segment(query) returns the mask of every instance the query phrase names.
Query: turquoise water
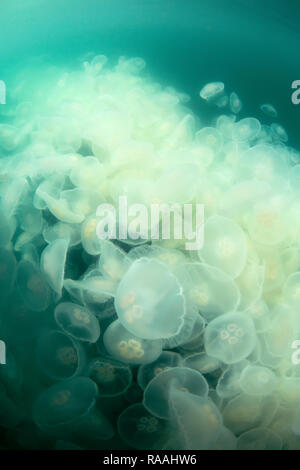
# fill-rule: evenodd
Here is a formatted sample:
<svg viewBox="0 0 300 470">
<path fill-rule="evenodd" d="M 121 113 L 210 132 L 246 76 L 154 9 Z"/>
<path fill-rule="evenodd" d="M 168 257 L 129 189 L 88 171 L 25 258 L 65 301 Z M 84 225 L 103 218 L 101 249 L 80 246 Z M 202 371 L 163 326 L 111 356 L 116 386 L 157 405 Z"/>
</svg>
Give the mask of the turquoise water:
<svg viewBox="0 0 300 470">
<path fill-rule="evenodd" d="M 298 54 L 300 9 L 298 2 L 229 0 L 196 1 L 36 0 L 2 0 L 0 22 L 0 77 L 7 85 L 7 105 L 0 105 L 0 212 L 0 286 L 1 290 L 0 339 L 7 343 L 7 365 L 0 364 L 0 445 L 5 448 L 59 449 L 73 447 L 105 449 L 140 449 L 299 448 L 299 366 L 291 362 L 292 342 L 300 339 L 299 308 L 300 235 L 298 173 L 300 141 L 300 107 L 291 103 L 291 83 L 299 78 Z M 123 190 L 133 202 L 142 202 L 148 207 L 153 201 L 205 203 L 204 246 L 196 253 L 187 253 L 180 241 L 141 243 L 132 240 L 100 243 L 95 233 L 95 213 L 98 203 L 115 202 Z M 218 108 L 215 101 L 198 96 L 205 83 L 224 82 L 226 93 L 237 92 L 243 107 L 237 117 L 228 106 Z M 259 106 L 270 102 L 278 111 L 278 120 L 265 116 Z M 276 121 L 284 127 L 261 128 Z M 118 57 L 141 58 L 128 62 Z"/>
</svg>

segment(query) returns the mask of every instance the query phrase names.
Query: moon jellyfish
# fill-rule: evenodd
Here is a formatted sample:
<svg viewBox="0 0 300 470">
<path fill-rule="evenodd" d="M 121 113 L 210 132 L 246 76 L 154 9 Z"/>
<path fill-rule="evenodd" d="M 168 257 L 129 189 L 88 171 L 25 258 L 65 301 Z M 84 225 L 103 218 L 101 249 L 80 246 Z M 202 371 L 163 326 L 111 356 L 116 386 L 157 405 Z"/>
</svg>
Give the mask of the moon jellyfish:
<svg viewBox="0 0 300 470">
<path fill-rule="evenodd" d="M 198 142 L 206 147 L 210 148 L 216 153 L 221 149 L 223 142 L 223 137 L 222 135 L 216 128 L 212 127 L 205 127 L 200 130 L 196 133 L 196 137 L 197 141 Z"/>
<path fill-rule="evenodd" d="M 248 251 L 248 255 L 247 259 L 246 264 L 241 274 L 235 280 L 240 292 L 241 297 L 240 299 L 239 310 L 244 311 L 252 307 L 252 305 L 260 299 L 263 290 L 265 277 L 265 267 L 263 263 L 261 263 L 259 256 L 249 247 Z"/>
<path fill-rule="evenodd" d="M 246 235 L 239 225 L 232 220 L 221 216 L 212 216 L 206 221 L 204 228 L 204 244 L 202 249 L 198 252 L 200 259 L 209 264 L 218 268 L 226 273 L 234 279 L 241 273 L 246 263 L 248 249 Z"/>
<path fill-rule="evenodd" d="M 45 275 L 45 277 L 51 288 L 61 297 L 64 278 L 65 266 L 68 247 L 69 245 L 68 240 L 62 239 L 57 239 L 49 244 L 43 251 L 41 255 L 41 269 Z"/>
<path fill-rule="evenodd" d="M 36 265 L 26 260 L 21 260 L 18 265 L 16 276 L 16 284 L 21 295 L 28 308 L 35 311 L 43 311 L 47 309 L 51 301 L 51 292 L 43 274 Z"/>
<path fill-rule="evenodd" d="M 268 426 L 271 422 L 278 408 L 278 403 L 277 399 L 271 396 L 265 397 L 256 397 L 244 394 L 240 394 L 227 403 L 223 411 L 223 418 L 225 426 L 227 427 L 236 434 L 240 434 L 258 426 Z"/>
<path fill-rule="evenodd" d="M 208 449 L 215 443 L 221 430 L 222 422 L 222 415 L 214 404 L 209 398 L 193 394 L 173 386 L 170 390 L 169 399 L 170 419 L 176 433 L 178 433 L 178 439 L 183 449 L 203 450 Z"/>
<path fill-rule="evenodd" d="M 183 362 L 183 366 L 186 367 L 196 370 L 202 374 L 206 374 L 214 371 L 218 369 L 223 364 L 218 359 L 211 357 L 210 357 L 204 352 L 200 352 L 202 353 L 197 353 L 186 357 Z"/>
<path fill-rule="evenodd" d="M 184 321 L 185 311 L 185 301 L 180 284 L 170 270 L 163 264 L 153 259 L 142 258 L 133 263 L 119 284 L 116 295 L 115 304 L 116 310 L 120 321 L 125 328 L 130 332 L 140 338 L 152 340 L 171 337 L 176 335 L 182 327 Z"/>
<path fill-rule="evenodd" d="M 237 441 L 237 450 L 281 450 L 282 446 L 282 442 L 279 436 L 272 431 L 267 428 L 260 427 L 252 429 L 240 435 Z"/>
<path fill-rule="evenodd" d="M 224 83 L 220 82 L 212 82 L 207 84 L 201 89 L 200 93 L 200 97 L 205 100 L 208 101 L 214 99 L 224 91 Z"/>
<path fill-rule="evenodd" d="M 54 314 L 56 322 L 61 329 L 66 333 L 78 340 L 93 343 L 97 341 L 100 335 L 100 326 L 98 321 L 94 314 L 93 314 L 86 308 L 78 304 L 67 302 L 63 302 L 56 306 Z"/>
<path fill-rule="evenodd" d="M 97 218 L 92 215 L 83 223 L 81 231 L 81 242 L 83 247 L 88 254 L 95 256 L 101 253 L 101 246 L 102 242 L 98 237 L 96 232 L 97 222 Z"/>
<path fill-rule="evenodd" d="M 129 261 L 127 257 L 125 252 L 109 241 L 102 241 L 101 248 L 101 253 L 99 261 L 98 268 L 102 273 L 105 278 L 109 279 L 115 283 L 122 279 L 126 272 L 129 266 Z"/>
<path fill-rule="evenodd" d="M 98 393 L 100 397 L 116 397 L 126 393 L 132 382 L 132 373 L 130 367 L 110 358 L 100 357 L 96 357 L 90 361 L 87 367 L 87 376 L 91 378 L 97 385 L 98 389 Z"/>
<path fill-rule="evenodd" d="M 43 333 L 38 339 L 36 352 L 37 364 L 42 375 L 57 381 L 70 378 L 81 373 L 85 364 L 85 353 L 81 345 L 63 332 L 52 330 Z"/>
<path fill-rule="evenodd" d="M 253 118 L 246 118 L 237 122 L 233 127 L 232 135 L 233 139 L 234 140 L 238 142 L 242 142 L 254 140 L 258 135 L 260 131 L 261 127 L 260 123 L 257 119 Z"/>
<path fill-rule="evenodd" d="M 141 403 L 137 403 L 130 406 L 123 411 L 119 417 L 117 425 L 118 427 L 118 431 L 123 441 L 133 448 L 143 450 L 149 450 L 161 448 L 164 448 L 168 435 L 168 426 L 165 420 L 162 420 L 150 414 Z"/>
<path fill-rule="evenodd" d="M 227 367 L 219 378 L 216 388 L 216 392 L 220 398 L 225 399 L 231 398 L 237 395 L 241 392 L 240 379 L 242 372 L 248 364 L 248 360 L 244 360 L 231 365 L 228 368 Z"/>
<path fill-rule="evenodd" d="M 103 339 L 106 351 L 119 361 L 131 364 L 146 364 L 155 361 L 160 355 L 162 351 L 162 342 L 159 340 L 147 340 L 138 338 L 123 327 L 118 319 L 110 324 L 108 328 L 105 331 Z"/>
<path fill-rule="evenodd" d="M 230 95 L 230 108 L 233 113 L 237 114 L 241 111 L 242 107 L 242 103 L 240 99 L 236 93 L 234 92 L 233 91 Z"/>
<path fill-rule="evenodd" d="M 231 312 L 236 310 L 240 301 L 240 295 L 238 287 L 228 274 L 213 266 L 202 263 L 186 264 L 191 280 L 191 287 L 189 287 L 189 296 L 192 301 L 200 311 L 204 318 L 208 321 L 216 317 L 225 313 Z"/>
<path fill-rule="evenodd" d="M 275 375 L 273 371 L 268 368 L 257 365 L 248 365 L 243 371 L 240 378 L 240 385 L 242 390 L 250 395 L 263 396 L 270 395 L 274 391 L 277 384 L 277 380 Z"/>
<path fill-rule="evenodd" d="M 236 312 L 237 313 L 228 313 L 220 316 L 209 323 L 205 331 L 204 336 L 205 349 L 208 355 L 216 358 L 227 364 L 231 364 L 236 363 L 248 357 L 255 347 L 256 343 L 256 338 L 255 327 L 252 318 L 245 314 Z"/>
<path fill-rule="evenodd" d="M 270 328 L 271 326 L 270 312 L 268 307 L 266 303 L 261 300 L 259 300 L 253 304 L 244 312 L 251 316 L 254 322 L 256 330 L 259 333 L 264 332 Z"/>
<path fill-rule="evenodd" d="M 138 370 L 137 380 L 140 387 L 144 390 L 150 381 L 159 374 L 164 371 L 168 369 L 181 366 L 182 360 L 181 356 L 177 353 L 172 351 L 163 351 L 157 360 L 151 363 L 147 364 L 141 365 Z"/>
<path fill-rule="evenodd" d="M 292 307 L 298 310 L 300 306 L 300 272 L 295 272 L 290 275 L 287 279 L 283 287 L 283 292 L 284 300 Z"/>
<path fill-rule="evenodd" d="M 43 236 L 46 243 L 50 244 L 58 239 L 64 239 L 69 241 L 69 247 L 75 246 L 79 244 L 81 240 L 80 231 L 77 224 L 71 225 L 73 224 L 67 224 L 62 222 L 58 222 L 53 225 L 45 227 L 43 231 Z"/>
<path fill-rule="evenodd" d="M 67 432 L 74 431 L 80 424 L 81 419 L 83 418 L 95 407 L 97 395 L 97 386 L 93 381 L 85 377 L 76 377 L 70 379 L 64 380 L 43 391 L 37 399 L 34 405 L 33 416 L 36 425 L 44 431 L 50 433 L 54 433 L 57 435 Z"/>
<path fill-rule="evenodd" d="M 276 117 L 278 116 L 278 112 L 277 111 L 273 105 L 269 104 L 265 103 L 267 104 L 262 104 L 260 107 L 261 111 L 266 115 L 270 117 Z"/>
<path fill-rule="evenodd" d="M 174 368 L 168 369 L 160 373 L 149 382 L 144 392 L 143 404 L 148 411 L 154 415 L 160 418 L 168 419 L 170 415 L 170 411 L 169 407 L 170 403 L 170 394 L 172 390 L 176 390 L 185 392 L 190 395 L 196 395 L 200 397 L 207 398 L 208 394 L 208 385 L 206 380 L 201 373 L 186 367 L 176 367 Z"/>
<path fill-rule="evenodd" d="M 280 124 L 276 123 L 272 123 L 271 126 L 271 130 L 275 139 L 277 139 L 282 142 L 287 142 L 288 140 L 288 135 L 285 129 Z"/>
<path fill-rule="evenodd" d="M 293 317 L 293 310 L 292 312 L 288 306 L 282 305 L 283 306 L 278 305 L 272 312 L 272 319 L 270 328 L 264 333 L 264 337 L 266 342 L 266 345 L 270 353 L 275 356 L 285 356 L 291 345 L 293 338 L 294 340 L 295 331 Z"/>
</svg>

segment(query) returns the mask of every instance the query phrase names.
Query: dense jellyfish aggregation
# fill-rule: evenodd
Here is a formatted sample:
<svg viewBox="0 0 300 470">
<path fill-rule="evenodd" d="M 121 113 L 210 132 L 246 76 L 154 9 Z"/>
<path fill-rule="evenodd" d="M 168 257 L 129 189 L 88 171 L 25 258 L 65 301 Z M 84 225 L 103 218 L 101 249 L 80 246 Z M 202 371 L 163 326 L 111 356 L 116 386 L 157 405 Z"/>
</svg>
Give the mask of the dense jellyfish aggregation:
<svg viewBox="0 0 300 470">
<path fill-rule="evenodd" d="M 88 54 L 72 67 L 44 66 L 23 72 L 12 90 L 10 103 L 0 108 L 0 336 L 7 344 L 7 364 L 0 367 L 0 434 L 22 448 L 85 449 L 133 448 L 138 449 L 296 449 L 300 447 L 300 370 L 297 346 L 300 339 L 300 205 L 299 200 L 300 152 L 287 146 L 288 133 L 276 119 L 279 113 L 271 104 L 263 104 L 258 112 L 267 122 L 246 114 L 248 104 L 234 91 L 226 90 L 223 82 L 212 82 L 202 86 L 199 99 L 203 120 L 188 109 L 189 96 L 158 84 L 144 73 L 144 59 L 121 57 L 115 65 L 102 55 Z M 200 227 L 205 239 L 192 251 L 187 244 Z M 186 231 L 186 221 L 178 216 L 187 207 L 191 209 L 189 220 L 192 230 Z M 204 219 L 199 222 L 194 208 L 204 205 Z M 217 113 L 210 123 L 204 115 L 208 109 Z M 164 209 L 152 220 L 153 208 L 162 205 Z"/>
</svg>

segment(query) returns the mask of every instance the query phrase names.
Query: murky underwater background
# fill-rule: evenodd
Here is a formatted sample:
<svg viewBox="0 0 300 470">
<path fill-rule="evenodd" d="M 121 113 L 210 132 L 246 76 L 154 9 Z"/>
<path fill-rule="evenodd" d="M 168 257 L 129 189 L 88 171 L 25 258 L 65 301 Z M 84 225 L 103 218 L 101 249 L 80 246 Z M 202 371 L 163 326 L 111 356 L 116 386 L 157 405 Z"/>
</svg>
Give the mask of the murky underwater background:
<svg viewBox="0 0 300 470">
<path fill-rule="evenodd" d="M 1 252 L 8 274 L 2 284 L 0 338 L 8 343 L 8 364 L 0 367 L 0 426 L 1 445 L 5 448 L 68 448 L 72 447 L 108 449 L 141 448 L 235 448 L 238 436 L 240 448 L 257 447 L 259 442 L 264 448 L 299 448 L 299 427 L 298 382 L 284 390 L 285 402 L 279 406 L 272 394 L 257 392 L 254 381 L 260 372 L 272 390 L 272 380 L 285 374 L 285 365 L 276 366 L 281 345 L 278 330 L 288 330 L 291 325 L 277 321 L 271 341 L 276 362 L 265 358 L 264 370 L 252 370 L 241 382 L 240 375 L 246 368 L 247 352 L 240 352 L 242 361 L 235 361 L 222 352 L 226 367 L 220 362 L 219 353 L 210 346 L 211 356 L 203 356 L 203 343 L 192 344 L 204 327 L 198 317 L 194 333 L 171 343 L 179 327 L 172 332 L 164 325 L 151 333 L 144 331 L 134 339 L 114 327 L 105 329 L 116 316 L 110 293 L 116 294 L 115 274 L 119 282 L 131 263 L 136 263 L 136 273 L 127 276 L 118 287 L 117 313 L 130 330 L 131 318 L 123 314 L 131 297 L 132 277 L 157 279 L 169 289 L 164 311 L 180 318 L 180 302 L 172 304 L 177 286 L 168 269 L 156 271 L 155 260 L 160 257 L 168 266 L 173 263 L 173 252 L 167 248 L 165 253 L 140 252 L 128 258 L 110 246 L 101 249 L 100 262 L 95 269 L 97 250 L 94 245 L 72 250 L 72 256 L 68 255 L 65 278 L 78 279 L 84 271 L 85 280 L 110 281 L 109 287 L 101 285 L 101 295 L 89 284 L 84 286 L 85 298 L 79 302 L 82 287 L 71 283 L 64 286 L 64 297 L 59 302 L 53 293 L 60 295 L 59 275 L 43 265 L 54 256 L 63 260 L 68 249 L 67 232 L 43 232 L 44 245 L 36 243 L 37 254 L 30 240 L 16 251 L 15 245 L 21 231 L 30 232 L 30 222 L 26 222 L 24 214 L 17 213 L 19 226 L 12 239 L 18 264 L 17 287 L 9 285 L 9 269 L 16 270 L 10 243 L 1 243 Z M 31 101 L 31 94 L 37 87 L 53 94 L 52 112 L 55 116 L 55 69 L 52 82 L 45 65 L 55 65 L 58 69 L 79 70 L 79 63 L 102 54 L 109 58 L 109 67 L 114 67 L 120 56 L 140 57 L 147 62 L 146 76 L 165 87 L 174 87 L 178 93 L 190 95 L 190 101 L 181 103 L 198 115 L 202 126 L 216 125 L 213 119 L 225 111 L 200 98 L 199 92 L 206 83 L 222 81 L 227 89 L 237 93 L 244 105 L 238 119 L 252 116 L 267 125 L 274 121 L 261 113 L 260 104 L 270 103 L 277 109 L 279 122 L 289 134 L 288 146 L 300 150 L 300 107 L 291 103 L 291 83 L 299 78 L 299 3 L 282 1 L 142 1 L 90 0 L 84 1 L 2 0 L 0 20 L 0 79 L 7 84 L 7 105 L 0 106 L 0 124 L 12 125 L 13 115 L 6 111 L 14 108 L 14 100 Z M 61 207 L 54 209 L 50 199 L 57 189 L 72 190 L 75 180 L 84 192 L 88 185 L 81 180 L 81 169 L 76 170 L 77 160 L 67 162 L 64 169 L 55 158 L 49 164 L 60 167 L 49 186 L 40 188 L 34 207 L 40 210 L 49 209 L 46 222 L 50 227 L 58 220 L 74 227 L 76 211 L 68 218 L 59 214 Z M 232 263 L 225 275 L 214 279 L 221 305 L 237 306 L 238 298 L 232 279 L 237 278 L 242 270 Z M 9 158 L 18 163 L 14 147 L 6 148 L 1 148 L 2 199 L 11 190 L 11 200 L 19 187 L 17 178 L 9 185 L 3 176 Z M 34 261 L 45 250 L 45 241 L 50 244 L 57 241 L 52 252 L 45 252 L 41 261 L 51 283 L 44 284 Z M 289 252 L 281 287 L 291 273 L 297 272 L 298 248 L 295 244 L 297 253 Z M 178 421 L 183 409 L 188 410 L 186 420 L 189 439 L 176 440 Z M 229 332 L 238 337 L 240 329 L 230 327 L 236 323 L 248 332 L 253 328 L 238 316 L 228 322 Z M 170 104 L 176 126 L 184 111 L 177 106 L 175 93 L 175 104 Z M 69 99 L 77 100 L 75 78 L 65 90 Z M 0 240 L 5 240 L 6 221 L 14 214 L 3 212 Z M 24 68 L 31 69 L 25 89 L 18 77 Z M 135 63 L 133 69 L 124 64 L 129 84 L 140 65 Z M 228 231 L 242 247 L 244 239 L 230 225 Z M 49 110 L 41 95 L 35 101 L 45 115 Z M 242 417 L 246 407 L 259 417 L 249 424 L 249 416 Z M 226 409 L 229 432 L 223 430 L 221 413 Z M 202 261 L 220 267 L 210 254 L 203 254 Z M 72 184 L 64 185 L 59 178 L 64 172 L 71 177 Z M 121 65 L 111 82 L 123 88 L 117 74 L 124 72 Z M 194 438 L 204 426 L 207 431 L 206 441 Z M 216 320 L 207 309 L 203 316 L 205 324 Z M 64 116 L 80 118 L 80 111 L 70 109 Z M 285 298 L 296 289 L 295 285 L 285 284 Z M 192 274 L 212 281 L 213 272 Z M 102 150 L 95 145 L 92 152 L 102 162 Z M 166 412 L 168 401 L 175 403 L 171 418 Z M 217 430 L 222 429 L 222 437 L 217 444 L 212 440 Z M 213 312 L 227 313 L 226 308 L 213 304 Z M 151 172 L 151 164 L 147 161 L 139 174 Z M 40 183 L 34 174 L 31 191 L 36 191 Z M 298 192 L 293 186 L 292 202 L 297 206 Z M 159 111 L 160 97 L 149 94 Z M 78 153 L 87 156 L 91 149 L 79 147 Z M 75 247 L 78 234 L 75 229 L 70 235 Z M 190 143 L 189 126 L 182 142 Z M 200 410 L 195 424 L 191 417 L 195 409 Z M 185 274 L 175 274 L 186 287 Z M 22 311 L 23 299 L 17 298 L 24 291 L 26 308 Z M 246 400 L 244 392 L 252 385 L 252 392 Z M 83 305 L 89 305 L 91 316 L 87 317 Z M 220 395 L 214 391 L 221 376 Z M 290 415 L 296 410 L 297 419 L 291 424 Z M 193 314 L 185 318 L 188 331 Z M 60 380 L 73 375 L 65 387 Z M 13 288 L 13 294 L 5 301 L 6 291 Z M 274 179 L 271 190 L 283 183 Z M 185 391 L 190 391 L 191 400 L 186 403 Z M 162 345 L 157 343 L 163 337 L 170 341 Z M 147 360 L 141 359 L 141 343 Z M 99 58 L 92 66 L 102 68 Z M 254 429 L 254 435 L 239 437 Z M 78 75 L 79 83 L 84 83 L 84 75 Z M 250 164 L 241 171 L 253 171 Z M 285 431 L 279 438 L 277 432 L 284 427 Z M 115 347 L 121 337 L 121 350 Z M 164 171 L 171 164 L 167 157 Z M 254 407 L 261 400 L 261 411 Z M 9 164 L 11 176 L 15 163 Z M 122 92 L 113 98 L 122 100 Z M 298 380 L 298 371 L 291 374 Z M 39 316 L 46 311 L 48 318 Z M 121 245 L 128 253 L 130 247 Z M 260 191 L 259 186 L 249 192 Z M 231 294 L 223 298 L 225 290 Z M 102 331 L 109 331 L 103 339 Z M 34 217 L 33 225 L 40 222 Z M 134 310 L 133 318 L 140 313 Z"/>
</svg>

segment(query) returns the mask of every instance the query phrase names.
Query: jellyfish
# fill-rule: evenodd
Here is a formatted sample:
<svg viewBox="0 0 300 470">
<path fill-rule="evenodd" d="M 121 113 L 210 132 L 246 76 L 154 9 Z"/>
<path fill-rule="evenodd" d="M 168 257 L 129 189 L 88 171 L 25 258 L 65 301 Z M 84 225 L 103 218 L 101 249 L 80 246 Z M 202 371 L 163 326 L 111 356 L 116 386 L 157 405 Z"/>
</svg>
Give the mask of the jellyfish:
<svg viewBox="0 0 300 470">
<path fill-rule="evenodd" d="M 136 337 L 123 327 L 119 320 L 114 320 L 105 331 L 103 339 L 104 341 L 104 345 L 108 353 L 114 358 L 122 362 L 130 364 L 144 364 L 155 361 L 158 358 L 162 351 L 162 342 L 159 340 L 146 340 Z"/>
<path fill-rule="evenodd" d="M 241 111 L 242 107 L 242 103 L 238 95 L 234 92 L 233 91 L 230 95 L 230 108 L 233 113 L 237 114 Z"/>
<path fill-rule="evenodd" d="M 179 441 L 183 449 L 206 450 L 210 448 L 216 441 L 221 431 L 222 423 L 222 416 L 220 412 L 211 400 L 207 397 L 194 394 L 176 387 L 171 387 L 169 395 L 169 405 L 171 422 L 173 426 L 178 434 Z"/>
<path fill-rule="evenodd" d="M 285 129 L 280 124 L 276 123 L 272 123 L 271 126 L 271 130 L 273 135 L 275 139 L 280 141 L 283 142 L 287 142 L 288 140 L 288 135 Z"/>
<path fill-rule="evenodd" d="M 257 427 L 246 432 L 240 435 L 237 441 L 237 450 L 282 450 L 282 442 L 279 436 L 272 431 L 267 428 L 261 427 Z"/>
<path fill-rule="evenodd" d="M 236 310 L 240 301 L 240 295 L 238 287 L 228 274 L 213 266 L 203 263 L 191 263 L 186 265 L 188 271 L 192 281 L 189 290 L 189 297 L 199 310 L 204 318 L 209 321 L 216 317 L 225 313 L 231 312 Z"/>
<path fill-rule="evenodd" d="M 271 325 L 270 312 L 267 304 L 262 300 L 259 300 L 251 304 L 251 306 L 246 309 L 245 313 L 246 313 L 251 316 L 254 322 L 256 330 L 259 333 L 264 332 L 269 329 L 270 329 Z"/>
<path fill-rule="evenodd" d="M 216 128 L 212 127 L 204 127 L 196 133 L 196 138 L 199 143 L 213 150 L 215 152 L 213 153 L 218 153 L 220 150 L 222 146 L 223 142 L 223 137 L 222 135 Z"/>
<path fill-rule="evenodd" d="M 105 278 L 110 279 L 111 281 L 116 283 L 123 278 L 129 266 L 129 261 L 127 257 L 125 252 L 109 241 L 102 241 L 101 248 L 101 255 L 99 261 L 98 268 L 101 272 Z"/>
<path fill-rule="evenodd" d="M 69 241 L 69 247 L 75 246 L 79 244 L 81 240 L 81 236 L 78 224 L 69 224 L 61 222 L 57 222 L 53 225 L 48 225 L 44 227 L 43 233 L 43 237 L 46 243 L 50 244 L 58 239 L 64 239 Z"/>
<path fill-rule="evenodd" d="M 236 313 L 228 313 L 218 317 L 209 323 L 205 331 L 204 336 L 205 349 L 207 354 L 218 359 L 227 364 L 233 364 L 247 358 L 255 348 L 256 342 L 256 335 L 254 323 L 251 317 L 250 317 L 244 313 L 234 312 Z"/>
<path fill-rule="evenodd" d="M 43 311 L 47 309 L 51 302 L 52 298 L 51 291 L 43 274 L 38 267 L 31 262 L 24 259 L 18 263 L 16 275 L 16 285 L 25 303 L 29 309 L 36 311 Z"/>
<path fill-rule="evenodd" d="M 170 416 L 170 396 L 171 390 L 176 390 L 185 392 L 190 395 L 196 395 L 200 397 L 207 398 L 208 394 L 208 385 L 206 380 L 200 372 L 186 367 L 174 367 L 166 370 L 160 373 L 149 382 L 144 392 L 143 404 L 148 411 L 159 418 L 168 419 Z"/>
<path fill-rule="evenodd" d="M 242 361 L 232 364 L 227 368 L 223 372 L 220 376 L 216 388 L 216 392 L 218 396 L 222 399 L 226 399 L 231 398 L 237 395 L 241 392 L 240 382 L 240 378 L 243 371 L 248 365 L 249 361 L 243 359 Z"/>
<path fill-rule="evenodd" d="M 295 334 L 293 316 L 293 312 L 288 306 L 284 305 L 277 305 L 272 311 L 272 316 L 271 327 L 264 334 L 264 336 L 268 350 L 272 355 L 277 356 L 283 357 L 289 349 Z"/>
<path fill-rule="evenodd" d="M 86 361 L 85 352 L 82 346 L 70 336 L 63 333 L 62 331 L 50 330 L 43 333 L 38 339 L 36 351 L 36 358 L 39 369 L 42 375 L 54 381 L 57 381 L 70 378 L 80 374 L 83 370 Z"/>
<path fill-rule="evenodd" d="M 221 115 L 217 118 L 216 127 L 223 136 L 227 139 L 232 139 L 233 127 L 234 129 L 236 117 L 235 115 L 229 116 L 225 115 Z"/>
<path fill-rule="evenodd" d="M 277 380 L 275 375 L 273 371 L 268 368 L 262 366 L 256 365 L 248 365 L 242 372 L 240 379 L 240 386 L 243 391 L 249 395 L 262 396 L 270 395 L 274 391 L 277 384 Z"/>
<path fill-rule="evenodd" d="M 79 425 L 82 419 L 95 407 L 97 395 L 97 386 L 92 380 L 86 377 L 76 377 L 64 380 L 44 390 L 38 397 L 34 405 L 33 412 L 33 418 L 36 425 L 44 431 L 58 435 L 67 433 L 76 429 Z"/>
<path fill-rule="evenodd" d="M 100 326 L 98 321 L 94 314 L 93 314 L 86 308 L 78 304 L 67 302 L 63 302 L 58 304 L 55 310 L 54 314 L 56 322 L 63 331 L 77 340 L 91 343 L 95 343 L 98 339 L 100 335 Z"/>
<path fill-rule="evenodd" d="M 14 217 L 8 217 L 8 215 L 3 202 L 2 198 L 0 196 L 0 246 L 2 247 L 6 247 L 9 243 L 14 234 L 16 226 L 16 222 Z"/>
<path fill-rule="evenodd" d="M 248 248 L 248 255 L 247 259 L 246 264 L 241 274 L 235 280 L 240 292 L 240 296 L 239 310 L 244 311 L 251 308 L 254 304 L 258 302 L 262 295 L 264 285 L 265 275 L 265 267 L 263 263 L 262 264 L 258 255 L 250 245 Z"/>
<path fill-rule="evenodd" d="M 96 231 L 97 223 L 97 218 L 93 215 L 89 216 L 82 225 L 81 232 L 81 242 L 83 247 L 88 254 L 95 256 L 101 254 L 101 246 L 102 242 L 97 235 Z"/>
<path fill-rule="evenodd" d="M 200 97 L 205 100 L 208 101 L 214 99 L 220 95 L 224 90 L 224 83 L 220 82 L 212 82 L 207 84 L 201 89 L 200 93 Z"/>
<path fill-rule="evenodd" d="M 89 363 L 87 367 L 87 376 L 89 377 L 97 384 L 99 397 L 117 397 L 126 393 L 132 382 L 132 373 L 130 367 L 127 365 L 110 358 L 102 357 L 94 357 Z"/>
<path fill-rule="evenodd" d="M 246 118 L 239 121 L 233 126 L 232 135 L 234 141 L 241 142 L 249 141 L 253 140 L 257 137 L 259 133 L 261 128 L 261 124 L 260 123 L 257 119 L 253 118 Z"/>
<path fill-rule="evenodd" d="M 141 258 L 132 264 L 118 286 L 115 302 L 115 307 L 120 321 L 127 330 L 138 337 L 144 339 L 153 340 L 172 337 L 179 333 L 184 321 L 185 311 L 185 299 L 182 292 L 182 289 L 177 279 L 165 265 L 153 259 Z"/>
<path fill-rule="evenodd" d="M 266 103 L 261 105 L 260 108 L 263 113 L 269 117 L 274 117 L 275 119 L 278 115 L 278 113 L 274 106 L 270 104 Z"/>
<path fill-rule="evenodd" d="M 156 361 L 148 364 L 144 364 L 139 367 L 138 371 L 137 380 L 140 387 L 144 390 L 150 381 L 159 374 L 164 371 L 168 369 L 176 367 L 180 367 L 182 363 L 182 359 L 179 353 L 171 351 L 163 351 Z"/>
<path fill-rule="evenodd" d="M 192 355 L 186 357 L 183 362 L 183 366 L 186 367 L 196 370 L 200 373 L 205 374 L 216 371 L 218 369 L 219 369 L 222 364 L 218 359 L 211 357 L 208 356 L 205 352 L 201 352 L 201 353 L 192 354 Z"/>
<path fill-rule="evenodd" d="M 167 422 L 152 415 L 145 409 L 142 403 L 138 403 L 130 406 L 123 411 L 119 416 L 117 424 L 119 433 L 123 441 L 133 448 L 143 450 L 149 450 L 161 448 L 164 448 L 166 442 L 168 437 L 168 427 Z"/>
<path fill-rule="evenodd" d="M 199 257 L 206 263 L 220 269 L 234 279 L 241 273 L 246 263 L 248 246 L 246 236 L 244 232 L 238 224 L 232 220 L 221 216 L 211 216 L 206 222 L 204 228 L 204 243 L 203 247 L 199 252 Z"/>
<path fill-rule="evenodd" d="M 297 271 L 289 275 L 284 284 L 283 289 L 283 295 L 285 302 L 293 308 L 298 310 L 300 305 L 300 272 Z"/>
<path fill-rule="evenodd" d="M 62 239 L 57 239 L 49 244 L 43 251 L 41 255 L 41 269 L 44 274 L 47 281 L 52 289 L 61 297 L 64 278 L 65 267 L 67 252 L 69 244 L 68 240 Z"/>
<path fill-rule="evenodd" d="M 47 202 L 50 196 L 51 199 L 56 199 L 58 198 L 65 183 L 65 179 L 64 175 L 59 174 L 55 174 L 46 179 L 40 183 L 36 190 L 33 201 L 33 204 L 36 209 L 43 210 L 47 207 Z"/>
</svg>

